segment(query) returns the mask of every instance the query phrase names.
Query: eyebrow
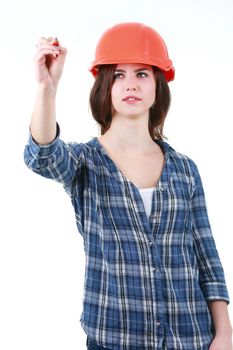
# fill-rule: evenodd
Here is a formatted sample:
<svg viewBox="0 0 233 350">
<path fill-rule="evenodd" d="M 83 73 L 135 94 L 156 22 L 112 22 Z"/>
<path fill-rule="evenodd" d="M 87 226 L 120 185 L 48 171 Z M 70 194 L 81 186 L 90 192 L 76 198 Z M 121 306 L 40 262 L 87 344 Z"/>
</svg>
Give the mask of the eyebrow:
<svg viewBox="0 0 233 350">
<path fill-rule="evenodd" d="M 135 72 L 141 71 L 144 70 L 142 71 L 146 70 L 151 72 L 151 69 L 145 68 L 138 68 L 140 69 L 136 69 Z M 116 69 L 115 72 L 124 72 L 124 73 L 127 71 L 120 69 Z"/>
</svg>

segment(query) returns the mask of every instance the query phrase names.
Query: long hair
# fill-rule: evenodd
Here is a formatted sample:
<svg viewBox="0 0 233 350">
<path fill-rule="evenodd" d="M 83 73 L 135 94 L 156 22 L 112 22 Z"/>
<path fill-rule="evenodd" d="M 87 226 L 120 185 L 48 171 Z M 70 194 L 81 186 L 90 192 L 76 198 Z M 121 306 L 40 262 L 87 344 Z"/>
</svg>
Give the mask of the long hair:
<svg viewBox="0 0 233 350">
<path fill-rule="evenodd" d="M 93 117 L 99 125 L 101 130 L 101 136 L 110 128 L 112 120 L 112 113 L 111 90 L 114 80 L 115 70 L 117 65 L 110 64 L 108 65 L 100 65 L 98 73 L 90 93 L 89 103 Z M 170 106 L 171 98 L 170 89 L 162 71 L 158 67 L 153 67 L 156 83 L 156 100 L 149 110 L 148 130 L 152 139 L 168 139 L 163 133 L 164 122 Z"/>
</svg>

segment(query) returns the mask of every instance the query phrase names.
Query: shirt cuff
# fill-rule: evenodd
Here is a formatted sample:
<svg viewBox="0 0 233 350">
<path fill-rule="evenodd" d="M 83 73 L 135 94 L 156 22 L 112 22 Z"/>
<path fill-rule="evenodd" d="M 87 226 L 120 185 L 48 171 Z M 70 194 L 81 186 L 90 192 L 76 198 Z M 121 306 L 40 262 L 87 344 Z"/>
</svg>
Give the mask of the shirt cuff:
<svg viewBox="0 0 233 350">
<path fill-rule="evenodd" d="M 209 282 L 211 283 L 206 283 L 201 286 L 202 291 L 207 301 L 215 300 L 225 300 L 229 305 L 230 301 L 226 285 L 225 283 L 215 282 Z"/>
<path fill-rule="evenodd" d="M 30 150 L 33 156 L 34 155 L 36 157 L 40 156 L 40 158 L 44 158 L 52 156 L 56 151 L 58 147 L 58 143 L 60 135 L 60 128 L 58 123 L 56 123 L 56 136 L 54 140 L 47 144 L 43 144 L 43 145 L 36 142 L 36 141 L 32 136 L 31 131 L 29 131 L 29 136 L 28 145 Z"/>
</svg>

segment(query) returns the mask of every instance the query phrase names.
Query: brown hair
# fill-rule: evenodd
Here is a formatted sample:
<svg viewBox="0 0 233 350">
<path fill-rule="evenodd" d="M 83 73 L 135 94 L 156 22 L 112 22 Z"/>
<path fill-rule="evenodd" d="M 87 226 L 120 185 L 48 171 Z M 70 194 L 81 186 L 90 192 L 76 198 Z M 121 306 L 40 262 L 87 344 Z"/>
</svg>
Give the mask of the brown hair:
<svg viewBox="0 0 233 350">
<path fill-rule="evenodd" d="M 109 128 L 112 121 L 112 113 L 111 90 L 114 80 L 116 65 L 111 64 L 107 65 L 100 65 L 98 73 L 90 93 L 90 97 L 89 101 L 92 114 L 94 118 L 100 126 L 102 136 Z M 148 129 L 152 139 L 156 138 L 161 140 L 167 138 L 163 133 L 164 122 L 170 106 L 171 98 L 170 89 L 162 71 L 158 67 L 153 67 L 156 81 L 156 103 L 151 106 L 149 113 Z"/>
</svg>

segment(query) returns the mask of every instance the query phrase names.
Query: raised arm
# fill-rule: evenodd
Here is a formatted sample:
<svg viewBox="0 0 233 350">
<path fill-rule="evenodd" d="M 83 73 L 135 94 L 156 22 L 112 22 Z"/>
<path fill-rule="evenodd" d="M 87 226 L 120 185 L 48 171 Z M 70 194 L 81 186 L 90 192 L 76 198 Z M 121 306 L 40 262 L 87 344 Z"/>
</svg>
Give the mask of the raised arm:
<svg viewBox="0 0 233 350">
<path fill-rule="evenodd" d="M 81 143 L 65 143 L 60 138 L 60 129 L 56 122 L 55 101 L 58 84 L 62 74 L 67 50 L 62 47 L 52 46 L 53 38 L 46 39 L 41 37 L 37 45 L 37 50 L 34 61 L 35 65 L 35 70 L 38 86 L 35 103 L 31 119 L 29 140 L 24 150 L 24 160 L 26 164 L 31 170 L 40 175 L 57 181 L 63 184 L 66 190 L 70 193 L 73 180 L 81 175 L 82 151 L 83 149 Z"/>
<path fill-rule="evenodd" d="M 34 59 L 35 73 L 38 84 L 36 98 L 31 120 L 30 129 L 32 136 L 37 143 L 42 145 L 50 143 L 56 137 L 56 120 L 55 101 L 58 84 L 61 77 L 67 52 L 66 48 L 59 46 L 53 46 L 53 38 L 48 38 L 48 39 L 41 37 L 37 45 L 37 51 Z"/>
</svg>

